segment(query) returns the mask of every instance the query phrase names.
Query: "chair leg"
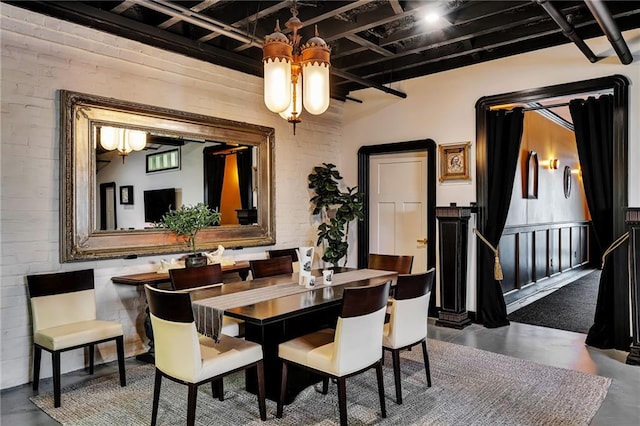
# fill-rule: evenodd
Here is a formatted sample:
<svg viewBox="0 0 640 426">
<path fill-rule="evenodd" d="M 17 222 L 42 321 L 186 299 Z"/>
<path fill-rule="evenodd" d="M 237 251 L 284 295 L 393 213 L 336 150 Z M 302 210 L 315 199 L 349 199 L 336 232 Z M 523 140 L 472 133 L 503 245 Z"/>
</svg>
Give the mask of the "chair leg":
<svg viewBox="0 0 640 426">
<path fill-rule="evenodd" d="M 376 372 L 380 402 L 381 412 L 381 418 L 387 418 L 384 390 L 384 386 L 382 366 L 381 362 L 376 363 Z"/>
<path fill-rule="evenodd" d="M 155 376 L 153 402 L 152 415 L 151 426 L 155 426 L 157 417 L 159 401 L 160 392 L 162 379 L 162 374 L 156 367 Z"/>
<path fill-rule="evenodd" d="M 56 408 L 61 406 L 61 396 L 60 373 L 60 351 L 52 351 L 53 376 L 54 398 L 54 407 Z"/>
<path fill-rule="evenodd" d="M 340 422 L 341 426 L 348 426 L 347 415 L 346 392 L 346 380 L 344 377 L 340 377 L 337 379 L 338 389 L 338 398 L 340 418 Z"/>
<path fill-rule="evenodd" d="M 116 338 L 117 353 L 120 381 L 121 388 L 122 387 L 126 386 L 125 364 L 124 347 L 124 339 L 122 335 Z"/>
<path fill-rule="evenodd" d="M 396 398 L 397 404 L 402 404 L 401 376 L 400 371 L 400 354 L 398 349 L 393 349 L 392 352 L 393 361 L 394 379 L 396 394 Z"/>
<path fill-rule="evenodd" d="M 224 383 L 223 378 L 220 378 L 220 379 L 216 381 L 217 387 L 217 393 L 219 401 L 224 401 Z"/>
<path fill-rule="evenodd" d="M 258 399 L 260 415 L 261 420 L 264 421 L 266 420 L 266 410 L 265 395 L 266 393 L 264 375 L 264 368 L 263 361 L 261 360 L 256 364 L 257 369 L 258 395 Z"/>
<path fill-rule="evenodd" d="M 33 349 L 33 381 L 32 385 L 34 391 L 38 391 L 41 360 L 42 349 L 39 347 L 34 345 Z"/>
<path fill-rule="evenodd" d="M 329 378 L 330 377 L 326 377 L 322 379 L 324 380 L 323 381 L 322 394 L 326 395 L 328 394 Z"/>
<path fill-rule="evenodd" d="M 92 375 L 94 374 L 94 362 L 95 350 L 95 346 L 94 344 L 90 344 L 89 347 L 89 374 Z"/>
<path fill-rule="evenodd" d="M 197 394 L 198 386 L 192 383 L 188 383 L 188 400 L 187 407 L 188 405 L 187 420 L 187 426 L 195 426 L 195 415 L 197 398 Z"/>
<path fill-rule="evenodd" d="M 287 389 L 287 382 L 288 368 L 287 364 L 283 359 L 282 364 L 282 375 L 281 382 L 280 397 L 277 405 L 277 409 L 276 418 L 282 418 L 283 412 L 283 406 L 286 395 Z"/>
<path fill-rule="evenodd" d="M 430 366 L 427 348 L 426 343 L 426 338 L 422 343 L 423 356 L 424 360 L 425 367 L 427 380 L 428 387 L 431 387 L 431 381 Z"/>
</svg>

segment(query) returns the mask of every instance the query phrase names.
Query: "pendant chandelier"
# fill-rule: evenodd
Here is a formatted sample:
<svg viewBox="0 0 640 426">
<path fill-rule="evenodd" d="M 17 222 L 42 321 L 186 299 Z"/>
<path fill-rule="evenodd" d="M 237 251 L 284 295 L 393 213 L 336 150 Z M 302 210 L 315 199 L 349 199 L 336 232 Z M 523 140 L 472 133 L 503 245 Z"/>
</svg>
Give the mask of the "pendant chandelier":
<svg viewBox="0 0 640 426">
<path fill-rule="evenodd" d="M 294 136 L 296 126 L 301 120 L 302 107 L 311 114 L 318 115 L 326 111 L 329 105 L 330 99 L 329 71 L 330 65 L 330 50 L 325 41 L 318 36 L 317 25 L 315 29 L 315 36 L 301 46 L 301 37 L 297 31 L 304 26 L 297 16 L 298 12 L 295 1 L 291 10 L 292 16 L 284 25 L 292 31 L 289 37 L 283 35 L 277 20 L 275 32 L 265 37 L 263 48 L 264 80 L 264 98 L 265 104 L 270 111 L 277 113 L 293 125 Z"/>
<path fill-rule="evenodd" d="M 143 131 L 106 126 L 102 126 L 100 130 L 100 145 L 105 149 L 110 151 L 116 149 L 118 150 L 118 154 L 122 156 L 124 163 L 124 158 L 132 151 L 139 151 L 145 148 L 147 140 L 147 133 Z"/>
</svg>

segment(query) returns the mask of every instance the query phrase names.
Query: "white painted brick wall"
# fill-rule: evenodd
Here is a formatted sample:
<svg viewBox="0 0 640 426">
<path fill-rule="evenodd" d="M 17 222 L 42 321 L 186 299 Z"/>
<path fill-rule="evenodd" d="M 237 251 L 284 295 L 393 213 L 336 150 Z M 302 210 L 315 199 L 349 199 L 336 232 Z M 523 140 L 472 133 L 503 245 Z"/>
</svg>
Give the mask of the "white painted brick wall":
<svg viewBox="0 0 640 426">
<path fill-rule="evenodd" d="M 328 112 L 319 117 L 305 115 L 295 137 L 287 123 L 264 107 L 262 97 L 262 79 L 223 68 L 31 12 L 2 3 L 0 7 L 1 39 L 1 191 L 0 201 L 1 331 L 1 389 L 29 382 L 31 375 L 31 328 L 25 279 L 26 274 L 94 268 L 99 318 L 121 321 L 125 328 L 127 357 L 144 351 L 143 309 L 144 299 L 141 289 L 111 284 L 111 276 L 154 270 L 161 257 L 148 257 L 131 260 L 121 259 L 63 264 L 59 264 L 59 114 L 56 91 L 62 89 L 104 96 L 272 127 L 276 128 L 276 233 L 279 247 L 305 245 L 315 240 L 313 224 L 310 218 L 306 177 L 315 165 L 325 162 L 340 164 L 338 155 L 341 136 L 343 103 L 333 101 Z M 84 352 L 77 349 L 62 356 L 62 372 L 83 368 Z M 115 344 L 103 344 L 96 353 L 97 362 L 115 359 Z M 231 253 L 238 258 L 263 257 L 265 248 L 252 248 Z M 50 357 L 43 356 L 42 377 L 51 375 Z"/>
</svg>

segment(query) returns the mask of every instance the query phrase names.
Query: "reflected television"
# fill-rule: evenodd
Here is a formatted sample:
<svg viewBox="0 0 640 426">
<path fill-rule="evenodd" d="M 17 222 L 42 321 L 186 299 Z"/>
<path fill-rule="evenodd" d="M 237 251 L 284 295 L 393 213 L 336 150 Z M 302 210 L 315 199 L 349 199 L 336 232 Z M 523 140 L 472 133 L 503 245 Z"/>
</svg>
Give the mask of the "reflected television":
<svg viewBox="0 0 640 426">
<path fill-rule="evenodd" d="M 167 189 L 150 190 L 144 191 L 144 208 L 145 222 L 159 222 L 164 215 L 170 211 L 170 209 L 176 209 L 176 192 L 175 188 L 165 188 Z"/>
</svg>

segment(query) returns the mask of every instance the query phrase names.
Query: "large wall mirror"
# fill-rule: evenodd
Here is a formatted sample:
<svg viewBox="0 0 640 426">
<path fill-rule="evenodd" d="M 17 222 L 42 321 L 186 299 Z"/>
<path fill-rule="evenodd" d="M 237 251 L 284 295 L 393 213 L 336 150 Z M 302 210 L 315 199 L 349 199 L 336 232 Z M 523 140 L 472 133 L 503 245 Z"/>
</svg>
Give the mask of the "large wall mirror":
<svg viewBox="0 0 640 426">
<path fill-rule="evenodd" d="M 171 233 L 155 225 L 167 210 L 203 202 L 222 213 L 221 224 L 198 232 L 197 248 L 204 251 L 216 248 L 220 244 L 230 248 L 275 244 L 273 165 L 274 128 L 266 127 L 74 92 L 60 90 L 61 114 L 61 262 L 182 252 L 188 251 L 186 245 Z"/>
</svg>

